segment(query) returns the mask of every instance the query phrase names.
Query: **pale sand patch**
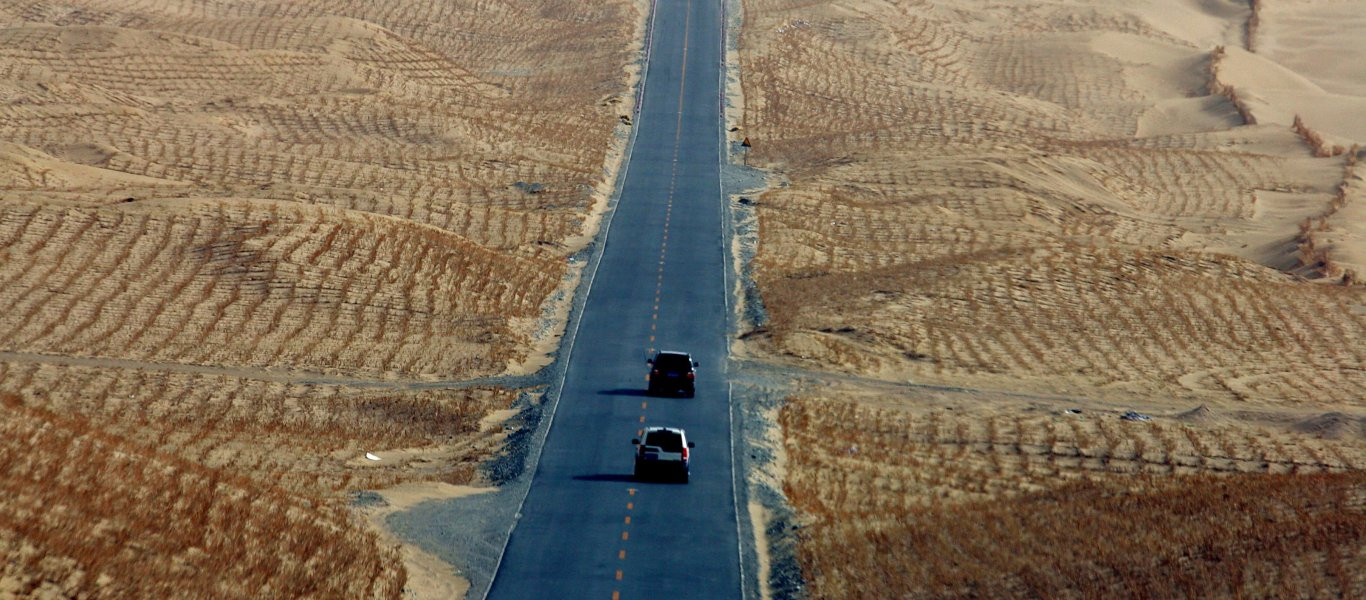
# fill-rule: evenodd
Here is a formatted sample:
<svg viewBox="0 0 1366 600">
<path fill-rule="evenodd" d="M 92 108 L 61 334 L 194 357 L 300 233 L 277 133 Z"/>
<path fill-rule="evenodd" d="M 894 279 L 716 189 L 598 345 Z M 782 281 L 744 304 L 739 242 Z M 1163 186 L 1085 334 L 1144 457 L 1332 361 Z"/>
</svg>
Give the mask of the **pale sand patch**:
<svg viewBox="0 0 1366 600">
<path fill-rule="evenodd" d="M 761 444 L 770 452 L 770 460 L 763 468 L 750 470 L 747 474 L 750 488 L 764 487 L 781 494 L 787 474 L 787 457 L 780 427 L 774 425 L 763 428 Z M 747 507 L 754 538 L 752 543 L 757 555 L 759 590 L 762 598 L 767 600 L 773 596 L 770 580 L 772 565 L 770 545 L 773 541 L 768 538 L 767 531 L 770 513 L 759 501 L 751 500 Z M 761 412 L 761 423 L 776 423 L 779 409 L 775 407 Z"/>
<path fill-rule="evenodd" d="M 411 482 L 376 492 L 386 501 L 384 506 L 357 508 L 358 512 L 365 517 L 365 521 L 383 538 L 386 544 L 399 544 L 408 578 L 404 597 L 415 600 L 464 598 L 470 587 L 469 581 L 457 574 L 455 568 L 436 557 L 411 544 L 401 543 L 385 525 L 385 520 L 390 514 L 408 510 L 424 502 L 436 500 L 449 500 L 493 491 L 497 488 L 453 485 L 441 482 Z"/>
<path fill-rule="evenodd" d="M 385 514 L 408 510 L 422 503 L 432 500 L 446 500 L 495 491 L 495 487 L 480 487 L 448 484 L 443 482 L 409 482 L 390 488 L 376 491 L 387 501 L 387 506 L 377 509 L 377 512 Z"/>
<path fill-rule="evenodd" d="M 511 408 L 492 411 L 480 420 L 481 430 L 489 430 L 501 426 L 510 418 L 518 413 L 518 409 Z"/>
<path fill-rule="evenodd" d="M 1217 45 L 1235 45 L 1240 43 L 1243 36 L 1242 25 L 1249 12 L 1245 5 L 1237 2 L 1210 2 L 1202 0 L 1143 0 L 1138 2 L 1127 2 L 1119 10 L 1132 14 L 1161 32 L 1196 47 L 1207 49 Z"/>
<path fill-rule="evenodd" d="M 531 340 L 530 351 L 520 360 L 511 361 L 502 374 L 512 376 L 528 375 L 536 372 L 552 363 L 553 359 L 551 353 L 557 349 L 563 336 L 572 303 L 567 297 L 563 300 L 553 301 L 548 311 L 549 316 L 543 319 L 514 319 L 510 324 L 512 330 Z M 575 273 L 571 278 L 576 283 L 566 289 L 573 289 L 579 278 Z M 549 329 L 541 331 L 541 322 L 548 323 Z"/>
<path fill-rule="evenodd" d="M 760 472 L 754 472 L 750 476 L 759 482 L 772 487 L 777 490 L 781 490 L 781 484 L 785 477 L 787 469 L 787 456 L 780 428 L 776 427 L 768 427 L 764 432 L 763 439 L 772 456 L 767 468 Z M 775 407 L 762 412 L 763 422 L 776 423 L 779 409 Z"/>
<path fill-rule="evenodd" d="M 414 462 L 435 462 L 440 458 L 454 453 L 453 448 L 446 446 L 396 449 L 378 449 L 366 452 L 349 459 L 345 463 L 347 467 L 369 467 L 376 468 L 408 465 Z M 379 460 L 370 459 L 366 454 L 374 456 Z"/>
<path fill-rule="evenodd" d="M 724 5 L 728 13 L 727 34 L 732 39 L 728 39 L 725 49 L 725 78 L 724 82 L 725 106 L 724 116 L 726 130 L 739 127 L 743 124 L 746 105 L 740 70 L 740 53 L 738 47 L 738 30 L 731 28 L 742 21 L 744 17 L 744 6 L 740 0 L 727 0 Z M 743 139 L 745 131 L 739 130 L 734 137 Z"/>
<path fill-rule="evenodd" d="M 1327 245 L 1329 256 L 1343 268 L 1352 270 L 1360 278 L 1366 277 L 1366 182 L 1361 175 L 1356 175 L 1351 180 L 1344 182 L 1346 202 L 1331 218 L 1331 227 L 1325 231 L 1316 234 L 1319 243 Z"/>
<path fill-rule="evenodd" d="M 1360 117 L 1366 114 L 1366 95 L 1351 95 L 1329 92 L 1307 77 L 1257 53 L 1248 52 L 1237 47 L 1227 47 L 1225 60 L 1222 64 L 1221 79 L 1238 91 L 1239 97 L 1246 102 L 1259 123 L 1275 123 L 1288 126 L 1294 123 L 1296 115 L 1300 116 L 1309 126 L 1323 134 L 1330 142 L 1347 146 L 1366 143 L 1366 120 Z M 1366 61 L 1366 50 L 1359 55 Z"/>
<path fill-rule="evenodd" d="M 458 461 L 460 457 L 467 455 L 474 446 L 493 446 L 502 441 L 504 434 L 495 432 L 489 436 L 471 439 L 452 444 L 403 448 L 365 450 L 359 453 L 349 450 L 337 451 L 333 458 L 346 459 L 345 466 L 363 468 L 414 468 L 433 467 Z M 513 408 L 492 410 L 479 420 L 481 432 L 488 432 L 498 429 L 520 410 Z"/>
<path fill-rule="evenodd" d="M 751 500 L 748 504 L 748 514 L 753 527 L 755 540 L 754 547 L 756 551 L 760 597 L 764 600 L 768 600 L 773 597 L 770 584 L 771 562 L 769 551 L 770 542 L 766 533 L 766 525 L 769 519 L 767 509 L 757 501 Z"/>
<path fill-rule="evenodd" d="M 91 165 L 99 165 L 118 153 L 116 149 L 92 143 L 67 145 L 61 148 L 62 156 L 56 156 L 31 147 L 0 141 L 0 180 L 27 187 L 48 188 L 66 187 L 71 188 L 103 189 L 138 186 L 157 186 L 171 189 L 188 187 L 187 183 L 110 170 Z"/>
<path fill-rule="evenodd" d="M 1297 2 L 1281 1 L 1264 2 L 1255 42 L 1255 53 L 1267 57 L 1288 69 L 1314 82 L 1323 89 L 1331 93 L 1354 96 L 1366 96 L 1366 49 L 1362 37 L 1366 29 L 1366 0 L 1310 0 Z"/>
<path fill-rule="evenodd" d="M 1121 72 L 1127 85 L 1142 95 L 1151 105 L 1139 118 L 1135 137 L 1149 137 L 1194 132 L 1225 130 L 1242 124 L 1241 116 L 1222 98 L 1202 94 L 1208 80 L 1204 65 L 1208 60 L 1208 52 L 1202 49 L 1181 46 L 1119 32 L 1105 32 L 1094 35 L 1089 42 L 1092 51 L 1120 60 L 1123 64 Z"/>
</svg>

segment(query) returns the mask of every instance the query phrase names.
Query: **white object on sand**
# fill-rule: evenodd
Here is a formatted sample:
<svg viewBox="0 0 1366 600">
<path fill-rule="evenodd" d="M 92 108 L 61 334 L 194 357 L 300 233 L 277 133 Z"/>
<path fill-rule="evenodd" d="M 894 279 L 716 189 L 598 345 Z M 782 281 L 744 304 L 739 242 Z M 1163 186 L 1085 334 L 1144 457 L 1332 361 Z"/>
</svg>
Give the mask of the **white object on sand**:
<svg viewBox="0 0 1366 600">
<path fill-rule="evenodd" d="M 365 452 L 365 458 L 372 461 L 380 461 L 381 459 L 380 457 L 370 452 Z"/>
</svg>

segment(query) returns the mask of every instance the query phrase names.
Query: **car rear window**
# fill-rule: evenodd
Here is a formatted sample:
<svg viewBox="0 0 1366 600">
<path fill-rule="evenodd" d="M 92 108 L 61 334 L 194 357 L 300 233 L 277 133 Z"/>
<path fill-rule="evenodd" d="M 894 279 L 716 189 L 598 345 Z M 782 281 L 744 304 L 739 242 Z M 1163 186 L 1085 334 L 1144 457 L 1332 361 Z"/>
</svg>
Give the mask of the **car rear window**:
<svg viewBox="0 0 1366 600">
<path fill-rule="evenodd" d="M 654 431 L 649 433 L 645 441 L 645 445 L 658 447 L 665 452 L 681 452 L 683 445 L 681 435 L 675 432 L 664 430 Z"/>
<path fill-rule="evenodd" d="M 657 368 L 675 371 L 687 371 L 691 366 L 689 359 L 686 355 L 676 354 L 661 354 L 657 356 L 655 363 Z"/>
</svg>

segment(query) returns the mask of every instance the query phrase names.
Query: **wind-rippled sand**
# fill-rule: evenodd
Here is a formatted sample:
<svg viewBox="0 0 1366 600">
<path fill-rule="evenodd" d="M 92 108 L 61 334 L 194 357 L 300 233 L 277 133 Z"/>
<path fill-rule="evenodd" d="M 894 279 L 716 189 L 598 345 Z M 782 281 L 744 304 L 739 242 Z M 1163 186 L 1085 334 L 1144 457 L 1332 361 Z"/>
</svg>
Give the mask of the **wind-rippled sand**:
<svg viewBox="0 0 1366 600">
<path fill-rule="evenodd" d="M 741 203 L 757 223 L 752 268 L 767 319 L 741 338 L 743 352 L 802 374 L 764 443 L 774 458 L 754 485 L 780 491 L 795 514 L 758 527 L 779 564 L 798 565 L 813 598 L 1357 596 L 1366 593 L 1366 516 L 1360 501 L 1366 456 L 1366 236 L 1362 218 L 1366 97 L 1365 3 L 1359 1 L 1061 2 L 745 0 L 738 47 L 739 83 L 731 88 L 739 159 L 769 172 L 770 188 Z M 774 593 L 797 590 L 779 568 Z"/>
<path fill-rule="evenodd" d="M 823 6 L 758 0 L 747 4 L 742 60 L 743 134 L 754 143 L 746 159 L 790 183 L 759 198 L 756 272 L 770 320 L 763 346 L 809 365 L 894 379 L 1122 397 L 1156 395 L 1204 400 L 1330 403 L 1361 408 L 1366 384 L 1366 295 L 1361 284 L 1363 239 L 1355 214 L 1364 198 L 1358 166 L 1362 90 L 1347 84 L 1361 61 L 1335 60 L 1299 76 L 1275 60 L 1303 24 L 1268 8 L 1253 36 L 1266 54 L 1244 50 L 1249 12 L 1240 3 L 1028 4 L 846 2 Z M 1339 52 L 1353 52 L 1344 32 Z"/>
<path fill-rule="evenodd" d="M 416 481 L 478 484 L 476 465 L 498 450 L 503 426 L 481 420 L 512 405 L 518 391 L 492 388 L 414 391 L 403 382 L 467 379 L 517 371 L 553 344 L 577 267 L 569 259 L 591 236 L 620 160 L 645 13 L 638 2 L 334 1 L 167 2 L 12 2 L 0 7 L 0 392 L 9 393 L 0 464 L 0 596 L 245 597 L 292 595 L 397 597 L 406 584 L 400 555 L 343 509 L 349 491 Z M 110 510 L 116 498 L 136 499 L 137 510 Z"/>
</svg>

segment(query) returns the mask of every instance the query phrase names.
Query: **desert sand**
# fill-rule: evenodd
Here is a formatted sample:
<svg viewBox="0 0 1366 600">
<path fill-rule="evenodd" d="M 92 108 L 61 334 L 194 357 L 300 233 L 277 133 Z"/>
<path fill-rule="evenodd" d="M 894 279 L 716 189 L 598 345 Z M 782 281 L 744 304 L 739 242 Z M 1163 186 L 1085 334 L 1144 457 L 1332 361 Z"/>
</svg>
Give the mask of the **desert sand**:
<svg viewBox="0 0 1366 600">
<path fill-rule="evenodd" d="M 1366 3 L 1353 1 L 1061 2 L 747 0 L 738 41 L 739 79 L 732 90 L 734 141 L 751 140 L 733 158 L 766 171 L 770 187 L 736 206 L 757 223 L 752 267 L 764 315 L 743 334 L 740 353 L 801 375 L 776 423 L 786 459 L 779 487 L 796 512 L 797 560 L 815 597 L 1261 596 L 1294 593 L 1355 596 L 1366 592 L 1361 470 L 1366 464 L 1366 300 L 1362 220 L 1366 50 L 1359 42 Z M 1250 514 L 1251 530 L 1161 516 L 1202 505 L 1208 523 Z M 1274 554 L 1244 542 L 1264 534 L 1283 543 Z M 1211 547 L 1224 563 L 1184 551 Z M 1121 420 L 1129 409 L 1150 420 Z"/>
<path fill-rule="evenodd" d="M 746 5 L 748 52 L 742 54 L 744 100 L 743 133 L 755 143 L 746 159 L 785 181 L 760 199 L 757 274 L 771 320 L 764 339 L 771 352 L 809 363 L 905 381 L 999 383 L 1050 391 L 1173 396 L 1192 399 L 1355 404 L 1366 394 L 1363 294 L 1354 260 L 1365 243 L 1344 217 L 1360 188 L 1350 105 L 1339 112 L 1340 128 L 1321 115 L 1294 127 L 1298 98 L 1280 86 L 1280 71 L 1254 68 L 1242 42 L 1246 9 L 1231 3 L 1210 15 L 1191 2 L 1178 20 L 1166 9 L 1037 3 L 997 9 L 968 3 L 807 6 L 757 1 Z"/>
<path fill-rule="evenodd" d="M 392 597 L 423 590 L 437 598 L 460 588 L 452 573 L 377 532 L 347 508 L 351 492 L 416 482 L 480 486 L 479 464 L 500 450 L 504 427 L 486 417 L 504 414 L 522 391 L 502 388 L 443 389 L 429 384 L 523 371 L 553 347 L 579 267 L 569 259 L 591 239 L 621 160 L 647 5 L 640 2 L 341 2 L 171 2 L 25 2 L 0 5 L 0 389 L 23 418 L 5 422 L 7 441 L 49 434 L 55 441 L 5 446 L 0 476 L 0 547 L 5 548 L 0 595 L 166 596 L 172 588 L 221 597 L 306 593 L 331 597 Z M 304 569 L 310 549 L 272 535 L 287 522 L 308 523 L 336 564 Z M 209 523 L 203 540 L 179 533 L 207 510 L 231 506 L 240 522 Z M 136 514 L 111 513 L 99 503 L 117 497 L 143 500 Z M 118 470 L 80 457 L 114 447 Z M 159 496 L 178 471 L 183 493 Z M 34 522 L 34 506 L 44 506 L 50 520 Z M 421 572 L 408 582 L 404 558 Z M 258 565 L 265 554 L 285 559 Z"/>
<path fill-rule="evenodd" d="M 747 205 L 757 225 L 752 268 L 764 315 L 735 347 L 740 354 L 802 375 L 766 438 L 775 458 L 755 482 L 783 492 L 798 521 L 795 556 L 761 552 L 764 567 L 795 560 L 816 597 L 1083 595 L 1366 595 L 1362 467 L 1366 465 L 1366 187 L 1360 171 L 1366 109 L 1366 5 L 1360 0 L 1062 2 L 744 0 L 730 125 L 754 144 L 738 159 L 767 171 L 771 187 Z M 0 394 L 7 419 L 0 420 L 0 596 L 445 596 L 465 589 L 449 567 L 376 529 L 386 511 L 483 489 L 478 465 L 499 450 L 518 389 L 412 386 L 534 370 L 553 347 L 578 266 L 570 259 L 593 235 L 620 159 L 646 6 L 643 2 L 185 2 L 29 2 L 0 6 Z M 382 507 L 351 507 L 353 491 L 384 488 Z M 780 514 L 754 504 L 755 521 Z"/>
</svg>

